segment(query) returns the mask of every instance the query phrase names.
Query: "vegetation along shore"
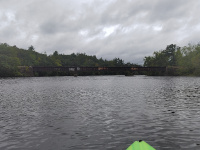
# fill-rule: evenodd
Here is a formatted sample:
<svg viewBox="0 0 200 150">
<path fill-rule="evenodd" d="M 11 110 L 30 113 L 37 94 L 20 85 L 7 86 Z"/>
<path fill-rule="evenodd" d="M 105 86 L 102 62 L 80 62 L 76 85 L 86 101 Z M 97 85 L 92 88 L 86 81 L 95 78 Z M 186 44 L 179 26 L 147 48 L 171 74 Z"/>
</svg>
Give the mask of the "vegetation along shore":
<svg viewBox="0 0 200 150">
<path fill-rule="evenodd" d="M 81 67 L 116 67 L 120 68 L 133 67 L 142 67 L 141 65 L 130 63 L 131 62 L 125 63 L 123 59 L 117 58 L 112 59 L 114 60 L 107 60 L 102 58 L 98 59 L 95 55 L 93 56 L 89 56 L 84 53 L 73 53 L 69 55 L 59 54 L 57 50 L 53 54 L 49 55 L 36 52 L 33 46 L 30 46 L 27 50 L 19 48 L 16 46 L 11 46 L 6 43 L 0 43 L 0 77 L 9 77 L 32 76 L 46 76 L 69 75 L 76 75 L 77 73 L 72 72 L 73 70 L 67 72 L 61 71 L 49 71 L 37 72 L 33 73 L 32 67 L 38 66 L 43 67 L 73 67 L 70 69 Z M 143 67 L 167 67 L 167 75 L 189 75 L 200 76 L 200 44 L 193 45 L 188 43 L 188 46 L 180 47 L 174 44 L 166 46 L 166 49 L 154 52 L 152 56 L 146 56 L 144 59 L 144 63 Z M 114 71 L 99 71 L 95 71 L 79 72 L 78 75 L 118 75 L 122 74 L 129 75 L 137 74 L 156 75 L 166 75 L 166 73 L 157 71 L 135 71 L 133 72 L 125 70 Z"/>
</svg>

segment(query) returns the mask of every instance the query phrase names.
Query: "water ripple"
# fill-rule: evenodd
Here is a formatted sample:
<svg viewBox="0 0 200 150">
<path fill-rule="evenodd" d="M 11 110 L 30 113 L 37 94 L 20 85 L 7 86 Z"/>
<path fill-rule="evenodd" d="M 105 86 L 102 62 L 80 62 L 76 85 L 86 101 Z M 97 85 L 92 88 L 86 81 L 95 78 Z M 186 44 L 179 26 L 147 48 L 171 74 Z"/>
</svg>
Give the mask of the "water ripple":
<svg viewBox="0 0 200 150">
<path fill-rule="evenodd" d="M 142 139 L 149 143 L 157 149 L 161 150 L 182 149 L 188 149 L 196 150 L 200 149 L 200 108 L 200 91 L 200 78 L 194 77 L 157 77 L 137 76 L 133 77 L 115 76 L 94 76 L 92 77 L 55 77 L 33 78 L 14 78 L 0 79 L 0 149 L 5 150 L 17 149 L 32 150 L 36 149 L 41 150 L 45 149 L 54 150 L 54 149 L 69 150 L 81 149 L 90 150 L 97 149 L 99 150 L 126 149 L 133 141 Z"/>
</svg>

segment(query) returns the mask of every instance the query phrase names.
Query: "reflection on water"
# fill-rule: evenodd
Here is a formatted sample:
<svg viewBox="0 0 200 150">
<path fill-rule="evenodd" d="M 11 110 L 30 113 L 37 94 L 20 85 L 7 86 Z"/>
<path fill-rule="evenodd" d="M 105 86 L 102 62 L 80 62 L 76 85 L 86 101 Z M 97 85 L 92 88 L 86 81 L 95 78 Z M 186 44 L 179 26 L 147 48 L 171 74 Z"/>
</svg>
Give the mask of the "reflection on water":
<svg viewBox="0 0 200 150">
<path fill-rule="evenodd" d="M 101 150 L 110 149 L 126 149 L 133 141 L 143 139 L 154 147 L 159 150 L 176 150 L 180 149 L 195 150 L 200 150 L 200 78 L 194 77 L 156 77 L 136 76 L 132 77 L 118 76 L 94 76 L 92 77 L 57 77 L 0 79 L 0 150 L 7 150 L 15 149 L 26 150 L 41 150 L 45 149 L 52 150 L 58 149 L 63 150 L 75 150 L 80 149 L 91 150 L 96 149 Z"/>
</svg>

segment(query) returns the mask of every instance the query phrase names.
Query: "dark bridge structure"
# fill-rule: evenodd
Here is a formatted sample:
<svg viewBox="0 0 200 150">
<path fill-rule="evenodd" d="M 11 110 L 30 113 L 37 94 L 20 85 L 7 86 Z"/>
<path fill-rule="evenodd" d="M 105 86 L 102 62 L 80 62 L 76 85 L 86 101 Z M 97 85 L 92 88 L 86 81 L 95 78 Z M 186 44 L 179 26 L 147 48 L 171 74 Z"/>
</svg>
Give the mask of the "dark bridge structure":
<svg viewBox="0 0 200 150">
<path fill-rule="evenodd" d="M 131 73 L 144 71 L 147 72 L 160 72 L 165 73 L 167 71 L 167 67 L 62 67 L 46 67 L 39 66 L 35 67 L 32 67 L 32 69 L 33 73 L 38 72 L 64 72 L 68 73 L 70 72 L 76 74 L 82 72 L 131 72 Z"/>
<path fill-rule="evenodd" d="M 166 71 L 166 67 L 44 67 L 38 66 L 40 67 L 32 67 L 33 71 L 33 72 L 46 71 L 44 72 L 49 71 L 55 71 L 66 72 L 83 71 Z"/>
<path fill-rule="evenodd" d="M 51 66 L 18 66 L 19 72 L 20 72 L 22 76 L 58 76 L 70 76 L 75 75 L 73 76 L 82 75 L 80 76 L 89 75 L 125 75 L 129 76 L 136 75 L 153 75 L 157 76 L 170 75 L 177 75 L 177 72 L 180 67 L 175 66 L 161 67 L 140 67 L 138 66 L 124 67 L 84 67 L 70 66 L 72 67 L 66 66 L 59 66 L 55 67 Z"/>
</svg>

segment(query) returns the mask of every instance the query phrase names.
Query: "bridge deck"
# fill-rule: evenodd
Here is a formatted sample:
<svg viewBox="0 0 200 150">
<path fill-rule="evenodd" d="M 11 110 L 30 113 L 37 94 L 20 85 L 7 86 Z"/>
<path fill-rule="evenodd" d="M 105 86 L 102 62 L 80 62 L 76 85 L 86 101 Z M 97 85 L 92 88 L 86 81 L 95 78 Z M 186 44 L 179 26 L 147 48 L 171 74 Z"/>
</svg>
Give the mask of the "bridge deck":
<svg viewBox="0 0 200 150">
<path fill-rule="evenodd" d="M 69 71 L 166 71 L 166 67 L 43 67 L 40 66 L 36 67 L 31 67 L 33 68 L 33 72 L 52 71 L 71 72 Z"/>
</svg>

